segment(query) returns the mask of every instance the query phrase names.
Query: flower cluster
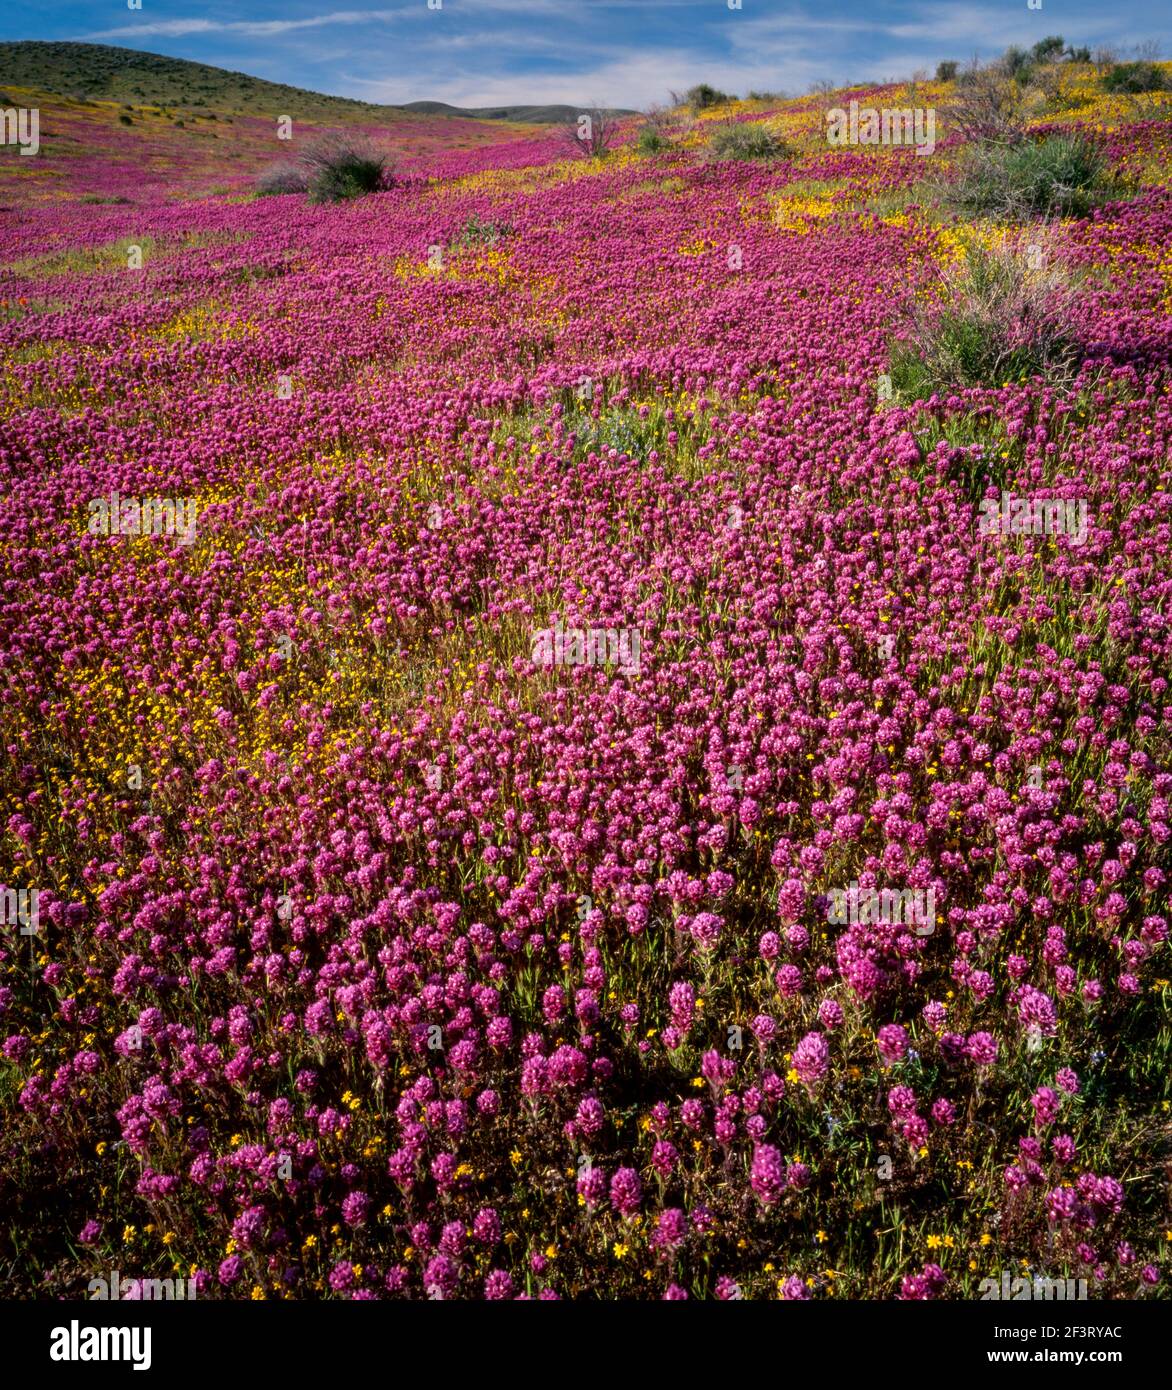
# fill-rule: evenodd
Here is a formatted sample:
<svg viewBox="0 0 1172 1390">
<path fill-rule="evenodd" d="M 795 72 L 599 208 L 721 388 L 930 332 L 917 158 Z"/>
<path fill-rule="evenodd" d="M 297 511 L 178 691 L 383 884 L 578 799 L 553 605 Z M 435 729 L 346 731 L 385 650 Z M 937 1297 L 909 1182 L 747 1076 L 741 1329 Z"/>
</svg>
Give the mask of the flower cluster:
<svg viewBox="0 0 1172 1390">
<path fill-rule="evenodd" d="M 1136 1296 L 1159 1283 L 1163 1194 L 1151 1138 L 1167 1126 L 1172 489 L 1167 260 L 1172 201 L 1157 187 L 1054 232 L 1066 257 L 1097 272 L 1073 315 L 1087 362 L 1069 393 L 1030 381 L 902 406 L 876 401 L 893 303 L 922 293 L 950 243 L 927 216 L 873 214 L 864 200 L 910 192 L 911 151 L 809 148 L 800 174 L 824 186 L 825 216 L 776 216 L 794 170 L 710 161 L 686 143 L 664 155 L 564 162 L 548 137 L 509 137 L 465 151 L 426 151 L 388 192 L 325 212 L 294 198 L 166 200 L 149 178 L 129 204 L 38 203 L 0 221 L 7 312 L 0 319 L 0 451 L 6 542 L 0 564 L 0 871 L 5 889 L 39 889 L 39 929 L 0 935 L 0 1162 L 37 1221 L 0 1283 L 50 1270 L 67 1293 L 95 1266 L 191 1274 L 210 1298 L 954 1297 L 1008 1266 L 1089 1278 L 1096 1296 Z M 87 500 L 114 494 L 191 498 L 200 520 L 190 544 L 88 530 Z M 1025 533 L 982 544 L 975 517 L 1002 490 L 1086 501 L 1086 537 Z M 638 662 L 534 662 L 534 631 L 638 632 Z M 932 932 L 887 913 L 828 921 L 827 893 L 847 882 L 933 901 Z M 752 118 L 818 126 L 811 100 Z M 471 221 L 510 229 L 491 244 L 461 236 Z"/>
</svg>

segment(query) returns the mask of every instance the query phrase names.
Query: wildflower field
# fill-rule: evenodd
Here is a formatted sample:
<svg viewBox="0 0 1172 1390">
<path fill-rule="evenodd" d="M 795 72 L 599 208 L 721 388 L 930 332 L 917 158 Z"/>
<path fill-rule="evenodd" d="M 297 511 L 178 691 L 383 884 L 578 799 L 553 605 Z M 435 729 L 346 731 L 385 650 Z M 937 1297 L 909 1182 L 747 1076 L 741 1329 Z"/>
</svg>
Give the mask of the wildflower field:
<svg viewBox="0 0 1172 1390">
<path fill-rule="evenodd" d="M 628 120 L 603 159 L 578 158 L 548 129 L 415 119 L 370 134 L 395 156 L 385 191 L 333 204 L 251 193 L 249 180 L 278 150 L 273 121 L 250 115 L 206 137 L 164 119 L 45 99 L 41 155 L 0 150 L 0 885 L 0 1294 L 75 1298 L 109 1268 L 192 1281 L 200 1299 L 969 1299 L 1000 1273 L 1088 1280 L 1091 1299 L 1162 1298 L 1172 1226 L 1172 861 L 1172 393 L 1172 95 L 1142 104 L 1107 94 L 1075 66 L 1032 132 L 1082 132 L 1102 152 L 1116 191 L 1085 213 L 1028 225 L 950 213 L 924 181 L 963 163 L 965 139 L 941 127 L 936 151 L 827 144 L 828 106 L 945 103 L 948 83 L 713 105 L 645 154 Z M 949 276 L 1003 253 L 1065 267 L 1063 373 L 902 391 L 891 353 Z M 761 125 L 780 158 L 713 158 L 713 125 Z M 916 898 L 918 919 L 872 910 L 884 890 Z M 1080 526 L 1012 525 L 1018 502 Z M 190 515 L 186 533 L 144 522 Z"/>
</svg>

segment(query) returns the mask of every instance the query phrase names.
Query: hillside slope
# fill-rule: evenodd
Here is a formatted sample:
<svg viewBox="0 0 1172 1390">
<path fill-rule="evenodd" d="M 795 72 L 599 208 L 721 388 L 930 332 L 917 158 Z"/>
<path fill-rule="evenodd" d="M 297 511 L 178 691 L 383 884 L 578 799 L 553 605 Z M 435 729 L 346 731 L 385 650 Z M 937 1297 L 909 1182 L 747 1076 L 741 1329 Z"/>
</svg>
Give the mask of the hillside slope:
<svg viewBox="0 0 1172 1390">
<path fill-rule="evenodd" d="M 532 124 L 555 124 L 576 119 L 582 108 L 565 104 L 490 106 L 486 107 L 458 107 L 439 101 L 422 100 L 407 103 L 400 109 L 421 114 L 460 116 L 468 118 L 504 121 L 513 121 Z M 610 113 L 616 115 L 631 115 L 636 113 L 628 108 L 613 108 Z"/>
<path fill-rule="evenodd" d="M 321 94 L 196 62 L 112 46 L 69 42 L 20 41 L 0 44 L 0 72 L 4 86 L 29 88 L 75 99 L 154 105 L 186 111 L 213 110 L 221 114 L 275 115 L 288 114 L 313 122 L 392 119 L 402 114 L 401 109 Z"/>
<path fill-rule="evenodd" d="M 379 104 L 319 93 L 190 60 L 107 45 L 72 42 L 21 41 L 0 43 L 0 83 L 76 99 L 156 105 L 194 113 L 204 109 L 232 115 L 290 115 L 316 123 L 387 121 L 417 115 L 541 124 L 557 123 L 575 117 L 579 108 L 563 104 L 520 104 L 467 108 L 440 101 L 420 100 L 400 105 Z"/>
<path fill-rule="evenodd" d="M 92 202 L 139 202 L 159 196 L 184 199 L 213 193 L 246 194 L 262 167 L 294 158 L 298 147 L 324 129 L 346 127 L 360 131 L 378 144 L 394 168 L 420 170 L 435 156 L 527 140 L 541 132 L 537 118 L 522 123 L 507 113 L 539 111 L 539 107 L 498 108 L 485 120 L 440 103 L 419 103 L 424 109 L 379 105 L 316 93 L 195 62 L 109 46 L 75 43 L 20 42 L 0 44 L 0 97 L 5 105 L 34 108 L 40 111 L 40 147 L 36 158 L 24 158 L 14 146 L 0 147 L 0 195 L 16 204 L 76 199 Z M 283 138 L 277 120 L 291 118 L 290 140 Z"/>
</svg>

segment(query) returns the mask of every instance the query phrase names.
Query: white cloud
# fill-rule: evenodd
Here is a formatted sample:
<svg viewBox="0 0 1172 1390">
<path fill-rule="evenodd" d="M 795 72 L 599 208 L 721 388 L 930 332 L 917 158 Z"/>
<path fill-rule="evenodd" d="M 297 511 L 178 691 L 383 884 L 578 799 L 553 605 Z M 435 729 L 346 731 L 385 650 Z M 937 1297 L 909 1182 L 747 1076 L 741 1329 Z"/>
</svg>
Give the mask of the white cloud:
<svg viewBox="0 0 1172 1390">
<path fill-rule="evenodd" d="M 92 39 L 220 38 L 237 50 L 232 67 L 271 73 L 280 68 L 283 80 L 352 97 L 395 103 L 431 98 L 461 105 L 599 101 L 639 109 L 703 80 L 740 95 L 751 89 L 801 93 L 821 78 L 839 84 L 906 76 L 946 58 L 989 57 L 1010 43 L 1029 44 L 1055 24 L 1071 42 L 1095 45 L 1116 32 L 1120 16 L 1075 0 L 1078 11 L 1059 18 L 1012 6 L 992 24 L 988 5 L 972 0 L 908 0 L 887 10 L 817 11 L 809 0 L 782 0 L 786 8 L 764 11 L 760 0 L 744 0 L 744 9 L 730 12 L 722 0 L 493 0 L 447 0 L 443 11 L 428 10 L 423 0 L 403 0 L 398 8 L 357 9 L 275 20 L 149 19 L 87 36 Z M 380 42 L 385 25 L 397 34 L 394 44 Z"/>
<path fill-rule="evenodd" d="M 748 64 L 727 59 L 713 62 L 688 49 L 642 51 L 562 73 L 505 72 L 500 69 L 452 72 L 450 67 L 412 71 L 409 77 L 373 80 L 351 77 L 338 80 L 343 94 L 369 101 L 397 104 L 423 99 L 440 100 L 459 106 L 488 106 L 514 104 L 586 104 L 596 100 L 605 105 L 638 109 L 666 100 L 669 88 L 681 91 L 703 80 L 741 94 L 751 89 L 800 91 L 825 74 L 817 62 L 792 58 L 781 63 Z"/>
<path fill-rule="evenodd" d="M 86 35 L 88 39 L 158 36 L 178 37 L 206 33 L 231 33 L 254 37 L 271 37 L 293 31 L 337 25 L 349 25 L 378 21 L 391 21 L 406 17 L 404 12 L 388 10 L 342 11 L 299 19 L 264 21 L 216 21 L 204 19 L 178 19 L 123 26 Z"/>
</svg>

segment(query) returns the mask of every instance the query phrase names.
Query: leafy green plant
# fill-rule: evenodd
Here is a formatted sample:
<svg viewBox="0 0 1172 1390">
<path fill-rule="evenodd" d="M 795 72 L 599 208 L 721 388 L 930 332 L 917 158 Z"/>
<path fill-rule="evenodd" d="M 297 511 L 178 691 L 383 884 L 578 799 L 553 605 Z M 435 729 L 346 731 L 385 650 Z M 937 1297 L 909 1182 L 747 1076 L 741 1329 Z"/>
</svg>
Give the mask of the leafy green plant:
<svg viewBox="0 0 1172 1390">
<path fill-rule="evenodd" d="M 947 203 L 962 212 L 1018 220 L 1039 216 L 1085 216 L 1095 206 L 1120 194 L 1102 150 L 1084 135 L 1050 135 L 1040 140 L 1008 145 L 984 144 L 972 148 L 962 163 L 959 179 L 941 189 Z"/>
<path fill-rule="evenodd" d="M 792 157 L 793 149 L 762 125 L 750 122 L 717 127 L 709 140 L 709 148 L 715 158 L 722 160 L 748 161 L 753 160 L 765 160 Z"/>
<path fill-rule="evenodd" d="M 635 145 L 640 153 L 650 155 L 657 154 L 670 147 L 670 143 L 656 126 L 648 123 L 641 128 Z"/>
<path fill-rule="evenodd" d="M 1162 69 L 1156 64 L 1149 62 L 1132 62 L 1113 65 L 1102 78 L 1102 85 L 1105 91 L 1115 94 L 1140 94 L 1168 90 L 1168 81 Z"/>
<path fill-rule="evenodd" d="M 465 223 L 456 244 L 464 246 L 492 245 L 514 234 L 515 228 L 510 224 L 480 218 L 478 214 L 473 214 Z"/>
<path fill-rule="evenodd" d="M 732 101 L 733 97 L 713 87 L 707 83 L 700 83 L 689 89 L 685 95 L 684 102 L 697 112 Z"/>
</svg>

